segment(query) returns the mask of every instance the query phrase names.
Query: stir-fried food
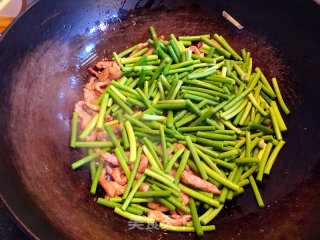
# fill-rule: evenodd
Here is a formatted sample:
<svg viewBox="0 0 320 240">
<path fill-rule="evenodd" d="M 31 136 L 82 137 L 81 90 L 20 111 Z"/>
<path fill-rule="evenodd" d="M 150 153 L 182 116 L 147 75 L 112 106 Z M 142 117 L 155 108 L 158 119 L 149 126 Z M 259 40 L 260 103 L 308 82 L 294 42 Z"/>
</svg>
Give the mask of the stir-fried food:
<svg viewBox="0 0 320 240">
<path fill-rule="evenodd" d="M 74 170 L 89 162 L 92 182 L 90 193 L 96 194 L 98 184 L 104 192 L 104 198 L 98 198 L 98 203 L 115 209 L 115 213 L 133 220 L 149 223 L 159 222 L 161 228 L 174 231 L 195 232 L 200 236 L 206 231 L 215 230 L 215 225 L 209 225 L 223 208 L 226 202 L 243 193 L 246 185 L 251 186 L 259 207 L 265 206 L 256 182 L 261 183 L 264 175 L 269 174 L 277 156 L 285 143 L 281 135 L 287 128 L 279 110 L 276 99 L 285 115 L 290 113 L 282 98 L 276 79 L 272 78 L 271 85 L 258 66 L 254 68 L 250 52 L 242 49 L 240 56 L 221 35 L 181 36 L 177 39 L 173 33 L 167 38 L 157 36 L 154 29 L 150 27 L 151 38 L 118 54 L 114 52 L 112 60 L 97 62 L 94 67 L 88 69 L 92 75 L 83 90 L 83 99 L 75 103 L 72 124 L 71 147 L 88 148 L 89 155 L 71 165 Z"/>
</svg>

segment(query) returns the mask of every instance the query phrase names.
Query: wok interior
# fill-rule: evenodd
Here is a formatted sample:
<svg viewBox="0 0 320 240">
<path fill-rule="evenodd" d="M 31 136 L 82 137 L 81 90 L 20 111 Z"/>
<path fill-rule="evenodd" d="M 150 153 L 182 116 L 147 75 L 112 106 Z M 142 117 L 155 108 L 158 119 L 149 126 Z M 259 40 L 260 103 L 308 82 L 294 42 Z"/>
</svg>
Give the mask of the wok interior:
<svg viewBox="0 0 320 240">
<path fill-rule="evenodd" d="M 312 111 L 304 106 L 313 98 L 307 95 L 310 89 L 300 89 L 299 80 L 286 67 L 286 63 L 279 55 L 278 50 L 272 47 L 272 38 L 247 31 L 237 32 L 222 18 L 194 7 L 185 7 L 169 9 L 164 8 L 148 9 L 139 9 L 130 12 L 120 21 L 116 19 L 106 24 L 99 22 L 86 30 L 79 28 L 79 34 L 75 34 L 72 29 L 80 26 L 65 24 L 67 28 L 54 31 L 46 40 L 38 42 L 33 38 L 35 46 L 31 51 L 24 52 L 17 65 L 8 65 L 12 72 L 5 77 L 11 82 L 1 83 L 8 91 L 2 96 L 8 104 L 6 110 L 2 115 L 7 117 L 6 127 L 1 129 L 3 136 L 1 151 L 2 173 L 7 169 L 10 176 L 1 178 L 2 188 L 9 192 L 6 200 L 9 206 L 23 212 L 20 216 L 37 235 L 45 234 L 39 230 L 35 230 L 36 223 L 29 219 L 43 219 L 43 224 L 47 221 L 55 228 L 44 237 L 62 236 L 75 239 L 133 239 L 148 238 L 175 239 L 179 234 L 189 239 L 194 237 L 188 234 L 170 233 L 159 230 L 153 230 L 151 235 L 148 231 L 128 230 L 128 221 L 114 214 L 112 210 L 96 204 L 93 196 L 89 194 L 90 176 L 87 166 L 72 172 L 70 164 L 87 154 L 79 150 L 69 149 L 70 121 L 74 103 L 82 98 L 82 89 L 89 76 L 85 68 L 79 64 L 93 52 L 98 54 L 98 60 L 111 57 L 113 51 L 121 51 L 137 43 L 145 41 L 149 37 L 148 26 L 153 25 L 158 35 L 164 35 L 167 40 L 170 33 L 177 35 L 193 35 L 217 32 L 225 37 L 238 53 L 242 47 L 251 52 L 255 66 L 259 66 L 268 78 L 275 76 L 278 80 L 284 96 L 292 110 L 292 115 L 285 119 L 288 126 L 289 133 L 285 135 L 286 146 L 275 164 L 270 177 L 266 177 L 261 187 L 261 192 L 266 205 L 266 209 L 258 210 L 252 191 L 247 189 L 244 194 L 236 198 L 215 220 L 217 231 L 205 234 L 204 239 L 249 239 L 258 239 L 262 232 L 267 239 L 290 238 L 297 236 L 308 239 L 318 233 L 314 227 L 319 216 L 319 208 L 315 200 L 319 195 L 319 177 L 308 173 L 315 171 L 319 172 L 318 156 L 304 155 L 305 150 L 318 155 L 314 143 L 304 144 L 311 137 L 319 138 L 305 129 L 314 124 L 313 120 L 306 121 L 302 116 Z M 8 181 L 12 181 L 11 186 L 14 190 L 9 188 Z M 31 214 L 35 218 L 24 218 Z M 98 194 L 104 193 L 101 188 Z"/>
</svg>

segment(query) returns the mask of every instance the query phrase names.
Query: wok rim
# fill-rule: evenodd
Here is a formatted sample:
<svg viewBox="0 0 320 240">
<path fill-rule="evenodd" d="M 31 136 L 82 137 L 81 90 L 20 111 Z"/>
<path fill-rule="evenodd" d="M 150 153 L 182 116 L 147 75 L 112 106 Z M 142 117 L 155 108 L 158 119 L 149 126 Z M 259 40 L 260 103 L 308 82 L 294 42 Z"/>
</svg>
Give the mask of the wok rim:
<svg viewBox="0 0 320 240">
<path fill-rule="evenodd" d="M 6 201 L 1 192 L 0 193 L 0 199 L 3 204 L 8 211 L 10 215 L 11 219 L 13 219 L 16 224 L 20 230 L 24 232 L 29 238 L 40 239 L 36 234 L 32 231 L 31 230 L 19 217 L 12 209 L 9 205 L 7 201 Z"/>
<path fill-rule="evenodd" d="M 11 218 L 16 224 L 18 228 L 26 234 L 29 238 L 40 239 L 30 228 L 30 227 L 25 224 L 18 215 L 12 208 L 3 195 L 2 190 L 0 190 L 0 199 L 2 203 L 8 212 Z M 37 4 L 41 0 L 35 0 L 34 2 L 30 4 L 27 8 L 25 8 L 23 12 L 19 14 L 5 30 L 1 35 L 0 40 L 0 44 L 6 37 L 6 36 L 11 29 L 15 27 L 15 23 L 19 21 L 33 6 Z"/>
</svg>

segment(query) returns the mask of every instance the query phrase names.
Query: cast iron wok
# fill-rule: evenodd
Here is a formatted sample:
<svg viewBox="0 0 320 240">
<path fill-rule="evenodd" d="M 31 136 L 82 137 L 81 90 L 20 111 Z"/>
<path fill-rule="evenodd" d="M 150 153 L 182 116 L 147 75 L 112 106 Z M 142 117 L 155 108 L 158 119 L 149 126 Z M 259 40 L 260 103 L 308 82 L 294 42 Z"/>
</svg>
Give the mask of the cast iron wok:
<svg viewBox="0 0 320 240">
<path fill-rule="evenodd" d="M 319 146 L 320 141 L 319 94 L 319 36 L 320 8 L 312 1 L 172 1 L 91 1 L 87 0 L 69 1 L 60 0 L 52 1 L 43 0 L 35 4 L 8 29 L 0 41 L 0 160 L 0 186 L 1 198 L 18 222 L 31 237 L 45 239 L 159 239 L 194 238 L 194 235 L 164 232 L 159 230 L 128 230 L 127 220 L 115 215 L 112 210 L 97 205 L 89 192 L 90 182 L 88 169 L 84 167 L 74 172 L 69 165 L 85 154 L 69 148 L 70 119 L 73 105 L 82 95 L 81 90 L 88 77 L 86 66 L 82 67 L 80 63 L 93 53 L 97 53 L 99 59 L 110 57 L 114 50 L 119 51 L 148 38 L 148 26 L 153 25 L 158 33 L 167 36 L 172 32 L 178 35 L 220 32 L 238 51 L 243 47 L 252 52 L 255 66 L 260 66 L 268 78 L 276 76 L 292 114 L 285 118 L 289 131 L 285 136 L 286 146 L 277 160 L 271 174 L 260 187 L 266 208 L 258 209 L 251 190 L 247 191 L 228 206 L 215 221 L 217 231 L 205 234 L 205 239 L 319 239 L 320 235 L 320 185 Z M 222 10 L 227 11 L 245 26 L 245 30 L 237 31 L 221 17 Z"/>
</svg>

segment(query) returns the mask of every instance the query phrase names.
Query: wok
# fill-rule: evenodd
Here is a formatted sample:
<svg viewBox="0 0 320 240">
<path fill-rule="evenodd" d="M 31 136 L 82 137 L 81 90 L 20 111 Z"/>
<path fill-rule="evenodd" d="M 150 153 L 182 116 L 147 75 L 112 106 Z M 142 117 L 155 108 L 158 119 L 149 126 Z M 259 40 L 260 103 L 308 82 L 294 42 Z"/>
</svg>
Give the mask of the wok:
<svg viewBox="0 0 320 240">
<path fill-rule="evenodd" d="M 298 0 L 282 1 L 142 1 L 90 1 L 86 0 L 70 1 L 58 0 L 54 1 L 44 0 L 36 3 L 13 24 L 1 38 L 0 47 L 0 160 L 0 189 L 2 201 L 30 237 L 45 239 L 175 239 L 179 236 L 191 240 L 195 235 L 160 231 L 128 230 L 127 220 L 115 215 L 112 210 L 96 204 L 89 192 L 90 182 L 88 168 L 84 167 L 74 172 L 69 165 L 83 156 L 82 152 L 69 149 L 70 119 L 74 103 L 82 96 L 81 90 L 88 78 L 87 69 L 80 64 L 92 53 L 98 53 L 98 58 L 111 57 L 112 51 L 119 51 L 145 40 L 148 36 L 148 26 L 153 25 L 158 33 L 167 36 L 171 33 L 192 35 L 217 32 L 223 35 L 238 52 L 242 47 L 251 51 L 255 66 L 259 66 L 268 78 L 277 77 L 284 96 L 292 112 L 286 119 L 289 133 L 284 137 L 287 143 L 277 160 L 270 176 L 265 178 L 260 188 L 266 207 L 258 210 L 252 191 L 248 190 L 228 205 L 215 221 L 217 228 L 215 232 L 205 234 L 204 239 L 320 239 L 320 171 L 319 156 L 320 130 L 319 126 L 320 80 L 319 74 L 320 8 L 315 2 Z M 224 9 L 246 27 L 239 32 L 220 16 Z"/>
</svg>

